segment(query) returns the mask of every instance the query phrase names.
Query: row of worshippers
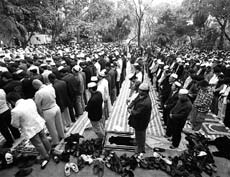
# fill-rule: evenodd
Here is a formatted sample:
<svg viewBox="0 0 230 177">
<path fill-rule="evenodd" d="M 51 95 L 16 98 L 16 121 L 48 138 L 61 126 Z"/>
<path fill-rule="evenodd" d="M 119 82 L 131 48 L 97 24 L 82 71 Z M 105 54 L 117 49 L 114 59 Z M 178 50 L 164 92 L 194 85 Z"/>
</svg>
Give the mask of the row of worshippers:
<svg viewBox="0 0 230 177">
<path fill-rule="evenodd" d="M 173 136 L 173 144 L 172 148 L 178 147 L 180 141 L 181 135 L 180 135 L 187 119 L 189 119 L 192 125 L 192 129 L 196 131 L 200 130 L 207 114 L 211 112 L 221 119 L 227 127 L 230 127 L 229 111 L 230 105 L 230 93 L 229 95 L 230 87 L 230 67 L 229 63 L 230 55 L 227 53 L 224 60 L 218 58 L 218 53 L 213 52 L 207 55 L 206 54 L 187 50 L 186 53 L 170 50 L 170 51 L 160 53 L 149 59 L 147 64 L 150 78 L 153 84 L 154 83 L 159 94 L 160 102 L 160 106 L 163 111 L 163 116 L 164 124 L 166 127 L 166 137 L 170 137 Z M 183 117 L 183 120 L 178 118 L 179 122 L 174 118 L 172 118 L 172 113 L 178 110 L 182 109 L 180 105 L 178 108 L 179 93 L 179 89 L 183 89 L 182 92 L 187 98 L 181 99 L 189 103 L 191 100 L 192 106 L 190 113 Z"/>
<path fill-rule="evenodd" d="M 167 55 L 161 59 L 157 59 L 151 61 L 153 61 L 150 67 L 151 72 L 154 73 L 157 79 L 157 88 L 161 87 L 159 92 L 163 92 L 163 99 L 161 99 L 163 105 L 170 92 L 170 87 L 162 81 L 167 81 L 163 78 L 168 78 L 172 73 L 176 80 L 177 80 L 181 83 L 183 88 L 189 89 L 189 95 L 192 102 L 194 102 L 199 91 L 197 85 L 200 81 L 205 80 L 208 82 L 210 90 L 212 90 L 213 94 L 212 102 L 210 108 L 207 110 L 210 111 L 215 115 L 222 120 L 227 127 L 230 127 L 229 112 L 226 108 L 230 106 L 228 103 L 229 97 L 230 71 L 229 58 L 227 53 L 225 59 L 219 58 L 213 53 L 208 55 L 193 53 L 185 55 L 180 54 L 176 59 L 173 55 Z M 207 58 L 210 57 L 210 59 Z"/>
<path fill-rule="evenodd" d="M 0 110 L 1 120 L 0 125 L 0 131 L 6 140 L 4 147 L 11 147 L 15 139 L 20 138 L 20 131 L 17 129 L 20 128 L 21 133 L 29 131 L 35 127 L 28 124 L 23 125 L 23 121 L 18 124 L 14 127 L 15 124 L 11 124 L 15 118 L 11 118 L 10 107 L 6 102 L 6 95 L 13 93 L 17 93 L 17 98 L 25 100 L 33 99 L 36 104 L 39 114 L 45 121 L 46 126 L 52 139 L 52 146 L 55 147 L 65 135 L 65 131 L 69 128 L 84 111 L 90 97 L 91 93 L 87 87 L 87 84 L 91 82 L 91 79 L 98 82 L 98 90 L 103 94 L 103 108 L 104 106 L 103 117 L 108 118 L 111 107 L 119 93 L 121 85 L 125 78 L 126 60 L 122 52 L 116 52 L 116 54 L 112 51 L 108 57 L 105 52 L 99 57 L 90 59 L 83 56 L 79 58 L 73 58 L 65 56 L 53 57 L 48 55 L 46 58 L 28 57 L 16 59 L 18 57 L 12 57 L 9 62 L 9 57 L 3 57 L 3 62 L 1 62 L 1 80 Z M 20 127 L 22 126 L 26 126 L 28 128 Z M 16 98 L 12 99 L 17 102 Z M 72 60 L 69 64 L 68 60 Z M 43 64 L 39 64 L 42 60 Z M 16 119 L 20 119 L 18 116 Z"/>
</svg>

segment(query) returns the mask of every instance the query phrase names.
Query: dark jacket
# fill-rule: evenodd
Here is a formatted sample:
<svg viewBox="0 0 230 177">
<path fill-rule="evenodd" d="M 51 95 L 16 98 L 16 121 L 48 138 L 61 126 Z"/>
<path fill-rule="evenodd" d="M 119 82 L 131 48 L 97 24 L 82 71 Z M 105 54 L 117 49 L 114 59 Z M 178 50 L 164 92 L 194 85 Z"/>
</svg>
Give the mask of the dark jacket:
<svg viewBox="0 0 230 177">
<path fill-rule="evenodd" d="M 66 75 L 61 79 L 64 80 L 67 84 L 67 88 L 69 96 L 72 102 L 73 101 L 76 99 L 76 95 L 78 91 L 77 88 L 77 84 L 78 84 L 76 79 L 73 74 L 70 74 L 70 73 Z"/>
<path fill-rule="evenodd" d="M 92 94 L 85 109 L 88 113 L 88 118 L 92 121 L 99 121 L 102 117 L 102 105 L 103 101 L 102 94 L 98 91 L 97 91 L 93 94 Z"/>
<path fill-rule="evenodd" d="M 65 108 L 69 106 L 70 102 L 70 99 L 68 94 L 67 85 L 65 81 L 60 80 L 56 79 L 53 84 L 54 90 L 55 88 L 56 99 L 57 105 L 60 107 L 61 111 L 62 112 L 63 112 Z"/>
<path fill-rule="evenodd" d="M 183 102 L 182 102 L 179 100 L 178 100 L 176 105 L 172 108 L 171 112 L 172 116 L 171 118 L 173 119 L 182 120 L 186 121 L 187 118 L 192 109 L 192 104 L 190 100 L 188 99 L 187 101 Z"/>
<path fill-rule="evenodd" d="M 129 107 L 132 109 L 129 119 L 131 119 L 128 121 L 133 122 L 129 125 L 132 126 L 135 130 L 140 131 L 145 130 L 147 127 L 150 120 L 152 107 L 151 100 L 148 94 L 147 96 L 141 99 L 140 100 L 139 96 L 131 103 Z"/>
<path fill-rule="evenodd" d="M 164 108 L 168 110 L 171 110 L 176 104 L 178 100 L 178 92 L 174 93 L 174 94 L 171 92 L 169 97 L 166 101 L 165 103 L 165 107 Z"/>
</svg>

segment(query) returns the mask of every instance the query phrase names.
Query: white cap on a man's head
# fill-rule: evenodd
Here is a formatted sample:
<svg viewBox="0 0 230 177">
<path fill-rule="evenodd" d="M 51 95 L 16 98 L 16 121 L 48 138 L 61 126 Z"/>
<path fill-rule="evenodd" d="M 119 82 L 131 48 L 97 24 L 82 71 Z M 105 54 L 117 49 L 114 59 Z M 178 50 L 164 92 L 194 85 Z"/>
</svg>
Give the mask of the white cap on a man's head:
<svg viewBox="0 0 230 177">
<path fill-rule="evenodd" d="M 169 65 L 165 65 L 163 69 L 165 70 L 169 69 Z"/>
<path fill-rule="evenodd" d="M 179 92 L 179 94 L 186 95 L 190 92 L 186 89 L 180 89 Z"/>
<path fill-rule="evenodd" d="M 105 77 L 107 75 L 105 74 L 106 70 L 104 68 L 103 70 L 99 72 L 99 76 L 101 77 Z"/>
<path fill-rule="evenodd" d="M 175 73 L 171 74 L 170 76 L 176 79 L 178 78 L 178 75 Z"/>
<path fill-rule="evenodd" d="M 94 82 L 91 82 L 87 84 L 88 88 L 92 88 L 97 86 L 98 85 Z"/>
<path fill-rule="evenodd" d="M 177 81 L 173 83 L 175 84 L 175 85 L 179 87 L 181 87 L 183 85 L 179 82 Z"/>
<path fill-rule="evenodd" d="M 98 80 L 97 76 L 92 76 L 91 79 L 92 82 L 97 82 Z"/>
<path fill-rule="evenodd" d="M 75 65 L 72 69 L 73 71 L 78 72 L 82 70 L 80 66 L 79 65 Z"/>
<path fill-rule="evenodd" d="M 147 91 L 149 90 L 149 86 L 148 83 L 141 83 L 139 87 L 140 90 Z"/>
<path fill-rule="evenodd" d="M 64 66 L 59 66 L 58 69 L 58 71 L 60 71 L 64 69 Z"/>
</svg>

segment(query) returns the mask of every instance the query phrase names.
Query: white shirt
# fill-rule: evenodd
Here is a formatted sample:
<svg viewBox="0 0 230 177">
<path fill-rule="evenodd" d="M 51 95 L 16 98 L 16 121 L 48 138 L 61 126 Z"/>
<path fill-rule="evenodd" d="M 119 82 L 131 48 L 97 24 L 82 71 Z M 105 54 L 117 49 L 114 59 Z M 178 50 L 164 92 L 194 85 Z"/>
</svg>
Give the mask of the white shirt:
<svg viewBox="0 0 230 177">
<path fill-rule="evenodd" d="M 6 94 L 4 90 L 2 89 L 0 89 L 0 114 L 1 114 L 8 110 L 10 108 L 7 106 L 6 99 Z"/>
<path fill-rule="evenodd" d="M 33 137 L 43 129 L 45 128 L 45 120 L 38 114 L 37 109 L 35 102 L 31 99 L 25 99 L 27 100 L 21 99 L 16 102 L 15 109 L 14 107 L 11 111 L 11 115 L 12 117 L 11 122 L 12 126 L 17 127 L 15 128 L 20 128 L 23 135 L 26 139 L 30 139 Z"/>
<path fill-rule="evenodd" d="M 100 91 L 102 95 L 103 101 L 107 101 L 109 98 L 109 92 L 108 81 L 104 78 L 102 79 L 98 82 L 97 91 Z"/>
<path fill-rule="evenodd" d="M 53 89 L 52 85 L 42 85 L 40 89 L 35 93 L 35 102 L 37 106 L 40 111 L 44 111 L 54 107 L 55 105 L 56 107 L 56 97 L 54 87 Z"/>
<path fill-rule="evenodd" d="M 188 89 L 187 88 L 191 82 L 192 80 L 191 76 L 188 76 L 185 81 L 183 87 L 184 89 Z"/>
<path fill-rule="evenodd" d="M 97 75 L 101 70 L 101 66 L 99 62 L 98 61 L 93 65 L 95 66 L 97 70 Z"/>
<path fill-rule="evenodd" d="M 137 81 L 138 81 L 142 83 L 143 79 L 143 75 L 142 72 L 138 71 L 140 72 L 136 73 Z"/>
<path fill-rule="evenodd" d="M 209 83 L 211 85 L 216 85 L 219 79 L 218 78 L 216 74 L 214 74 L 210 80 Z"/>
</svg>

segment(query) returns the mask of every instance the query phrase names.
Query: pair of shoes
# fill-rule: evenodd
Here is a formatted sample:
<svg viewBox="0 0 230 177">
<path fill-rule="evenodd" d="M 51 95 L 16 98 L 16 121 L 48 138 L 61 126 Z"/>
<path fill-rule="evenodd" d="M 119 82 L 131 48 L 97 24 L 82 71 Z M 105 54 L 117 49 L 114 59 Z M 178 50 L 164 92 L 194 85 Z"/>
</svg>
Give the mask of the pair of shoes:
<svg viewBox="0 0 230 177">
<path fill-rule="evenodd" d="M 15 177 L 24 177 L 29 175 L 29 173 L 30 175 L 33 170 L 32 168 L 26 168 L 24 169 L 20 169 L 15 175 Z"/>
<path fill-rule="evenodd" d="M 49 160 L 46 159 L 42 161 L 41 164 L 41 169 L 45 169 L 45 168 L 47 165 L 49 161 Z"/>
<path fill-rule="evenodd" d="M 103 177 L 104 173 L 104 164 L 102 160 L 97 159 L 97 160 L 94 161 L 93 170 L 93 174 L 98 176 L 99 177 Z"/>
<path fill-rule="evenodd" d="M 54 155 L 53 158 L 54 161 L 57 165 L 60 161 L 60 160 L 58 156 L 56 155 Z"/>
<path fill-rule="evenodd" d="M 85 162 L 89 164 L 89 165 L 93 163 L 93 158 L 92 160 L 91 156 L 83 154 L 82 153 L 81 157 Z"/>
<path fill-rule="evenodd" d="M 63 172 L 65 172 L 65 176 L 70 176 L 71 170 L 75 172 L 76 173 L 80 172 L 79 171 L 77 164 L 73 163 L 66 163 L 64 169 L 65 167 L 65 171 Z"/>
<path fill-rule="evenodd" d="M 122 173 L 121 176 L 122 177 L 134 177 L 134 174 L 132 170 L 128 169 L 125 168 Z"/>
</svg>

